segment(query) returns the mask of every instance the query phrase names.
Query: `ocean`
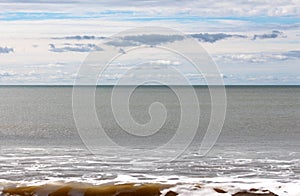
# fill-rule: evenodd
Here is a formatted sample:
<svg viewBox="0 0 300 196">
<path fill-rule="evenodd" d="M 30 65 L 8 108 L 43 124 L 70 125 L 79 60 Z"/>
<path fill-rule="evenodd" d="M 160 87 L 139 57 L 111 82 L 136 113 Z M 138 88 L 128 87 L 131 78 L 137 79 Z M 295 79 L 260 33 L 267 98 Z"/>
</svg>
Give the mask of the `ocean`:
<svg viewBox="0 0 300 196">
<path fill-rule="evenodd" d="M 186 144 L 186 149 L 173 161 L 153 163 L 155 157 L 126 156 L 121 156 L 113 149 L 109 149 L 102 154 L 94 154 L 82 139 L 73 117 L 72 104 L 72 86 L 0 86 L 0 191 L 4 191 L 6 187 L 12 187 L 61 183 L 79 183 L 97 185 L 131 183 L 141 184 L 146 183 L 156 183 L 173 185 L 161 191 L 162 195 L 174 190 L 181 195 L 232 195 L 240 191 L 250 191 L 260 194 L 289 195 L 300 196 L 300 86 L 226 86 L 227 103 L 226 116 L 222 131 L 211 151 L 204 156 L 200 155 L 198 150 L 210 120 L 211 114 L 211 101 L 207 87 L 201 86 L 194 86 L 198 98 L 201 112 L 198 130 L 191 143 Z M 117 145 L 127 148 L 134 146 L 143 150 L 152 149 L 155 153 L 155 147 L 162 145 L 170 140 L 174 136 L 180 120 L 181 105 L 176 95 L 169 87 L 161 86 L 151 86 L 139 87 L 135 90 L 130 99 L 130 112 L 134 120 L 142 124 L 151 120 L 148 109 L 152 102 L 161 102 L 167 111 L 166 119 L 161 129 L 161 134 L 153 137 L 149 140 L 139 137 L 128 139 L 130 135 L 122 133 L 122 127 L 119 126 L 111 109 L 110 101 L 112 86 L 96 87 L 95 98 L 95 103 L 98 119 L 106 133 Z M 215 187 L 222 189 L 224 193 L 217 192 Z M 199 183 L 202 188 L 195 188 Z M 129 87 L 124 86 L 124 91 Z"/>
</svg>

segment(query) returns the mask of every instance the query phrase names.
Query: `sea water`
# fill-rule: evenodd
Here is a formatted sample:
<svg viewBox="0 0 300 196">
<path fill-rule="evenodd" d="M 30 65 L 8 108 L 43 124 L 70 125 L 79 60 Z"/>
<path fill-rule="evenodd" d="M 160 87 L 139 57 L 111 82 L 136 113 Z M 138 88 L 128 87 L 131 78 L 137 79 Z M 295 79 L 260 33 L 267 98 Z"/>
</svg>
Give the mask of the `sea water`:
<svg viewBox="0 0 300 196">
<path fill-rule="evenodd" d="M 145 157 L 144 164 L 134 164 L 136 160 L 143 158 L 132 156 L 120 156 L 112 149 L 107 153 L 94 155 L 83 141 L 78 131 L 73 117 L 72 104 L 72 86 L 0 86 L 0 184 L 41 184 L 59 181 L 67 181 L 86 182 L 98 184 L 113 182 L 127 182 L 200 183 L 211 185 L 215 184 L 226 187 L 230 183 L 239 188 L 245 186 L 249 188 L 253 186 L 263 187 L 281 193 L 278 187 L 283 187 L 285 195 L 299 195 L 300 157 L 300 86 L 226 86 L 227 104 L 225 123 L 216 143 L 210 152 L 206 156 L 202 156 L 197 152 L 209 123 L 211 112 L 211 101 L 207 87 L 200 86 L 194 87 L 198 97 L 201 112 L 198 131 L 193 141 L 180 156 L 168 163 L 164 162 L 151 167 L 151 157 Z M 161 102 L 167 110 L 167 117 L 161 130 L 164 134 L 152 141 L 143 140 L 144 147 L 161 145 L 172 138 L 180 122 L 181 104 L 176 95 L 169 87 L 155 86 L 137 87 L 129 101 L 131 115 L 135 121 L 143 124 L 151 120 L 148 110 L 152 102 Z M 96 87 L 95 96 L 95 107 L 100 122 L 110 138 L 119 145 L 130 146 L 136 142 L 136 146 L 142 147 L 138 140 L 129 141 L 124 135 L 111 109 L 111 99 L 112 86 Z"/>
</svg>

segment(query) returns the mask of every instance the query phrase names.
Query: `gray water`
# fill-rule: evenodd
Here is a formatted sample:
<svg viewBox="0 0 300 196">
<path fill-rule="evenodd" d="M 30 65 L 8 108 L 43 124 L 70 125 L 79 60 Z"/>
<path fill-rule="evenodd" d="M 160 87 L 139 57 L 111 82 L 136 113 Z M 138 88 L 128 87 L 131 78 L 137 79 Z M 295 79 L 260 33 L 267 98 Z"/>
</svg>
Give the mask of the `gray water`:
<svg viewBox="0 0 300 196">
<path fill-rule="evenodd" d="M 211 104 L 207 87 L 195 87 L 199 100 L 201 111 L 198 133 L 187 150 L 176 160 L 149 168 L 145 165 L 136 165 L 132 164 L 133 157 L 120 157 L 112 151 L 106 154 L 96 156 L 91 153 L 82 141 L 75 125 L 72 110 L 72 87 L 14 86 L 1 86 L 0 91 L 0 180 L 19 181 L 42 181 L 52 179 L 67 179 L 79 181 L 114 179 L 121 175 L 135 176 L 139 179 L 148 179 L 149 175 L 158 177 L 163 176 L 209 177 L 265 178 L 285 180 L 300 179 L 300 86 L 232 86 L 226 88 L 227 96 L 227 110 L 226 117 L 222 132 L 212 150 L 204 157 L 200 156 L 197 151 L 209 122 Z M 133 118 L 140 123 L 145 123 L 149 121 L 148 106 L 156 100 L 164 104 L 168 112 L 167 120 L 161 130 L 162 134 L 147 144 L 147 140 L 129 140 L 113 117 L 110 105 L 110 95 L 112 87 L 97 87 L 95 100 L 98 117 L 109 137 L 113 138 L 118 145 L 136 144 L 136 146 L 158 146 L 172 138 L 180 119 L 180 104 L 174 93 L 168 87 L 141 87 L 135 91 L 130 100 L 130 107 Z"/>
</svg>

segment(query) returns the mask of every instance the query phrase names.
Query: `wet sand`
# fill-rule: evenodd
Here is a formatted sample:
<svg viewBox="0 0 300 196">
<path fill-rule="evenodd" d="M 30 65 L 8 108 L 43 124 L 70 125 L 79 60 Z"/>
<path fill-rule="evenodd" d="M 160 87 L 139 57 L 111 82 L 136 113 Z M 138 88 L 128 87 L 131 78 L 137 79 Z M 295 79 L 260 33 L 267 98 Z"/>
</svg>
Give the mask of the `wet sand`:
<svg viewBox="0 0 300 196">
<path fill-rule="evenodd" d="M 171 190 L 178 185 L 158 184 L 154 183 L 144 184 L 136 184 L 132 183 L 120 184 L 113 184 L 95 185 L 80 183 L 67 183 L 65 184 L 47 184 L 35 186 L 6 187 L 2 191 L 1 195 L 6 196 L 46 196 L 44 195 L 53 196 L 115 196 L 167 196 L 186 195 L 176 192 L 176 189 Z M 213 193 L 206 195 L 221 195 L 244 196 L 275 196 L 277 195 L 267 190 L 260 190 L 255 188 L 247 190 L 241 190 L 235 193 L 230 193 L 225 190 L 221 188 L 216 187 L 212 189 Z M 192 188 L 195 192 L 191 191 L 192 195 L 197 195 L 197 190 L 203 189 L 202 185 L 198 184 L 194 184 Z M 188 188 L 191 188 L 190 184 Z"/>
</svg>

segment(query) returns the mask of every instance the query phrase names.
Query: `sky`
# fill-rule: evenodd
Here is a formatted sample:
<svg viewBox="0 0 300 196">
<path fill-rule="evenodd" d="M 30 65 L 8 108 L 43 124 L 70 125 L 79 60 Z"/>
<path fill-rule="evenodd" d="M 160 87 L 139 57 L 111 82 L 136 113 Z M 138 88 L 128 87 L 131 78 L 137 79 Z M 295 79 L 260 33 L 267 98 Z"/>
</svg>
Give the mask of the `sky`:
<svg viewBox="0 0 300 196">
<path fill-rule="evenodd" d="M 134 0 L 130 1 L 118 0 L 105 1 L 77 0 L 51 0 L 0 0 L 0 85 L 15 84 L 73 84 L 78 76 L 78 70 L 84 64 L 90 53 L 97 52 L 100 56 L 106 52 L 105 47 L 112 47 L 120 53 L 124 52 L 124 57 L 115 60 L 102 76 L 100 81 L 104 84 L 115 84 L 130 68 L 144 64 L 140 68 L 146 67 L 144 72 L 138 71 L 140 75 L 149 74 L 149 66 L 154 69 L 168 66 L 172 66 L 179 70 L 194 84 L 202 84 L 206 75 L 197 73 L 186 60 L 170 53 L 151 50 L 141 50 L 128 54 L 124 51 L 141 45 L 162 46 L 168 43 L 176 43 L 179 47 L 186 38 L 178 34 L 169 35 L 159 32 L 147 35 L 139 34 L 132 36 L 120 36 L 116 38 L 112 36 L 132 28 L 141 28 L 164 27 L 183 33 L 200 44 L 215 63 L 225 84 L 292 85 L 300 85 L 300 0 L 243 0 L 227 1 L 213 0 L 199 1 L 167 0 L 163 1 L 153 0 Z M 192 55 L 199 55 L 195 50 Z M 166 75 L 159 77 L 170 77 Z"/>
</svg>

